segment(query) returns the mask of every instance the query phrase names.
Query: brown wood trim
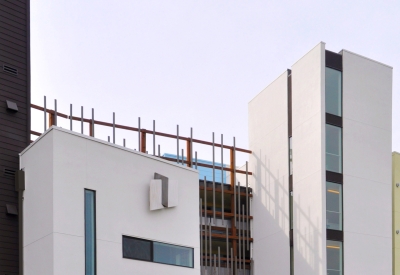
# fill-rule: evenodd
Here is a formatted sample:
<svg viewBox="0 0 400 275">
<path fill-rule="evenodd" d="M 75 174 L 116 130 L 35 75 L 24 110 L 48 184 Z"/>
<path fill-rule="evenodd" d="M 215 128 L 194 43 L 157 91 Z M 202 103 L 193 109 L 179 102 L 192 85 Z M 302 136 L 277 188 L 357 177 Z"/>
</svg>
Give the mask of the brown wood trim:
<svg viewBox="0 0 400 275">
<path fill-rule="evenodd" d="M 327 237 L 327 240 L 338 241 L 344 242 L 343 241 L 343 231 L 342 231 L 327 229 L 326 233 Z"/>
<path fill-rule="evenodd" d="M 201 163 L 197 163 L 197 166 L 205 167 L 209 168 L 213 168 L 213 166 L 211 165 Z M 171 161 L 175 161 L 176 163 L 176 159 L 175 158 L 161 157 L 160 158 Z M 236 169 L 236 173 L 242 174 L 246 174 L 246 171 Z M 223 170 L 226 171 L 232 172 L 234 170 L 228 167 L 223 167 Z M 183 160 L 184 161 L 182 162 L 187 164 L 187 160 Z M 252 175 L 252 172 L 248 172 L 248 175 Z M 218 170 L 221 170 L 221 168 L 218 168 Z M 180 164 L 182 161 L 182 160 L 180 160 Z"/>
<path fill-rule="evenodd" d="M 213 260 L 213 257 L 208 256 L 204 256 L 203 254 L 202 259 L 209 259 Z M 220 257 L 221 261 L 225 261 L 228 259 L 225 257 Z M 245 259 L 246 264 L 247 263 L 251 263 L 251 260 Z M 229 258 L 230 263 L 231 261 L 235 261 L 235 259 L 230 257 Z M 221 266 L 222 268 L 222 265 Z"/>
<path fill-rule="evenodd" d="M 232 195 L 234 194 L 233 190 L 228 190 L 224 188 L 224 194 L 232 194 Z M 222 193 L 222 190 L 218 188 L 218 190 L 216 187 L 215 192 Z M 211 187 L 207 187 L 206 190 L 209 191 L 213 191 L 213 188 Z M 241 191 L 240 196 L 244 196 L 245 198 L 246 194 L 246 193 Z M 199 186 L 200 190 L 204 190 L 204 186 Z M 248 195 L 249 197 L 253 197 L 253 195 L 249 193 Z"/>
<path fill-rule="evenodd" d="M 146 153 L 146 133 L 141 131 L 141 135 L 140 150 L 141 152 Z"/>
<path fill-rule="evenodd" d="M 211 236 L 213 238 L 221 239 L 226 240 L 226 234 L 220 234 L 212 233 Z M 238 236 L 234 236 L 230 235 L 227 237 L 231 240 L 238 240 L 239 238 Z M 244 239 L 247 241 L 248 240 L 252 242 L 253 242 L 253 238 L 248 238 L 244 237 Z M 205 234 L 206 233 L 202 232 L 202 236 L 205 236 Z M 243 238 L 243 236 L 241 236 L 241 241 Z M 206 235 L 209 237 L 209 234 Z"/>
<path fill-rule="evenodd" d="M 343 174 L 333 172 L 329 171 L 326 171 L 326 181 L 342 184 L 343 184 Z"/>
<path fill-rule="evenodd" d="M 229 212 L 225 212 L 224 210 L 224 218 L 232 218 L 232 221 L 230 222 L 235 222 L 233 221 L 234 217 L 234 214 Z M 239 222 L 239 218 L 246 217 L 250 218 L 248 219 L 253 219 L 253 216 L 242 215 L 236 214 L 237 219 Z M 213 215 L 213 210 L 207 210 L 207 216 L 212 217 Z M 217 217 L 222 217 L 222 212 L 220 212 L 216 211 L 215 213 Z M 202 211 L 202 214 L 204 214 L 204 208 Z M 235 236 L 237 234 L 231 234 Z"/>
<path fill-rule="evenodd" d="M 335 125 L 333 126 L 343 127 L 342 117 L 327 113 L 326 114 L 326 124 Z"/>
<path fill-rule="evenodd" d="M 191 144 L 190 140 L 187 140 L 186 143 L 186 155 L 187 153 L 186 159 L 187 165 L 188 167 L 192 167 L 192 157 L 191 152 L 192 152 L 191 148 Z"/>
<path fill-rule="evenodd" d="M 138 131 L 138 128 L 116 124 L 115 127 L 116 128 L 134 131 Z M 170 134 L 159 132 L 155 132 L 156 137 L 157 136 L 161 136 L 176 139 L 177 137 L 178 136 Z M 197 139 L 192 139 L 192 142 L 212 146 L 213 144 L 212 142 L 205 141 Z M 114 125 L 111 123 L 103 122 L 103 121 L 94 120 L 94 124 L 111 127 Z M 237 151 L 251 154 L 252 152 L 253 151 L 241 148 L 235 148 L 236 150 Z M 43 107 L 34 104 L 30 104 L 32 108 L 37 110 L 44 111 Z M 70 119 L 69 118 L 69 116 L 65 114 L 58 112 L 57 111 L 57 116 Z M 141 129 L 141 132 L 146 133 L 153 134 L 153 130 Z M 182 140 L 190 141 L 190 137 L 187 137 L 179 136 L 179 139 Z M 72 120 L 81 121 L 81 117 L 72 116 Z M 224 149 L 233 149 L 233 146 L 223 145 Z M 89 123 L 91 123 L 91 119 L 84 118 L 83 121 Z M 45 110 L 50 114 L 54 114 L 54 111 L 50 109 Z M 221 147 L 221 144 L 215 143 L 214 144 L 215 148 L 216 147 Z"/>
<path fill-rule="evenodd" d="M 31 129 L 31 134 L 37 136 L 39 136 L 43 134 L 35 131 L 32 131 Z"/>
</svg>

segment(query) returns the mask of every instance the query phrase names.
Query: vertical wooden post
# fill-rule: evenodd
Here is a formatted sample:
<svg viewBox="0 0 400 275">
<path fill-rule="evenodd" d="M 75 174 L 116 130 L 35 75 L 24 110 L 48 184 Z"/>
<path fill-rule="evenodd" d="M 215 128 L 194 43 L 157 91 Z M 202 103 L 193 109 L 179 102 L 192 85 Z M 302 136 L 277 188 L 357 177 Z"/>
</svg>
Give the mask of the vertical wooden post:
<svg viewBox="0 0 400 275">
<path fill-rule="evenodd" d="M 231 198 L 231 213 L 234 214 L 234 210 L 235 208 L 234 203 L 235 201 L 233 193 L 234 188 L 236 188 L 235 183 L 234 167 L 235 161 L 235 153 L 232 147 L 230 150 L 230 190 L 232 191 Z M 233 238 L 232 241 L 233 255 L 231 255 L 232 259 L 236 259 L 234 258 L 237 257 L 237 242 L 236 238 L 237 236 L 237 232 L 235 222 L 235 215 L 232 215 L 231 222 L 231 234 Z"/>
<path fill-rule="evenodd" d="M 90 123 L 89 121 L 89 135 L 92 137 L 94 137 L 93 131 L 94 125 L 95 124 L 91 121 Z"/>
<path fill-rule="evenodd" d="M 49 128 L 53 125 L 54 125 L 55 118 L 54 113 L 50 113 L 49 111 L 49 121 L 48 125 L 49 123 Z"/>
<path fill-rule="evenodd" d="M 187 156 L 186 161 L 187 159 L 187 167 L 192 167 L 192 157 L 191 152 L 192 152 L 191 148 L 191 144 L 190 140 L 187 140 L 186 145 L 187 143 L 186 149 L 187 147 L 186 152 L 187 150 Z"/>
<path fill-rule="evenodd" d="M 141 146 L 140 150 L 141 152 L 146 153 L 146 132 L 145 134 L 144 129 L 141 133 L 141 143 L 140 141 Z"/>
</svg>

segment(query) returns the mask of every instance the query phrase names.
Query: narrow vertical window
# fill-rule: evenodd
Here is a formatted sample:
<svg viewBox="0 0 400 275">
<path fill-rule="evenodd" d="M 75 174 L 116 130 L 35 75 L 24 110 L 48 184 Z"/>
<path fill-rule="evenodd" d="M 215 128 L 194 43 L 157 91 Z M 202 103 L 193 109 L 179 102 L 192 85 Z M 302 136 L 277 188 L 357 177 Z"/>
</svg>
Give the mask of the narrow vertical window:
<svg viewBox="0 0 400 275">
<path fill-rule="evenodd" d="M 326 67 L 325 74 L 325 99 L 326 113 L 332 114 L 338 116 L 342 116 L 342 73 L 343 72 Z"/>
<path fill-rule="evenodd" d="M 326 170 L 338 173 L 342 173 L 342 128 L 338 127 L 332 125 L 326 124 Z"/>
<path fill-rule="evenodd" d="M 84 212 L 85 220 L 85 275 L 96 275 L 96 228 L 95 205 L 95 191 L 85 189 L 85 195 L 84 202 L 85 214 Z"/>
<path fill-rule="evenodd" d="M 342 258 L 343 260 L 342 253 L 342 242 L 335 241 L 331 241 L 327 240 L 327 275 L 343 275 L 343 267 Z"/>
<path fill-rule="evenodd" d="M 342 185 L 337 183 L 327 182 L 326 185 L 326 219 L 327 229 L 339 230 L 343 230 L 342 221 Z"/>
<path fill-rule="evenodd" d="M 289 175 L 292 175 L 293 173 L 293 156 L 292 141 L 292 137 L 289 137 Z"/>
<path fill-rule="evenodd" d="M 289 208 L 290 222 L 290 229 L 293 229 L 293 191 L 290 191 L 289 204 L 290 210 Z"/>
<path fill-rule="evenodd" d="M 290 274 L 293 275 L 294 275 L 294 250 L 293 246 L 290 246 Z"/>
</svg>

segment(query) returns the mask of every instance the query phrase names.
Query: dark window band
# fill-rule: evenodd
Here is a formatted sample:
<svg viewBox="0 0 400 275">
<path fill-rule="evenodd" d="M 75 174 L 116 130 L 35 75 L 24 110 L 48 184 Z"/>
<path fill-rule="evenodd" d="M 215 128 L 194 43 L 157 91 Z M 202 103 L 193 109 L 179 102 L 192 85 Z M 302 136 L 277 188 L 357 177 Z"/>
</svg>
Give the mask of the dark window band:
<svg viewBox="0 0 400 275">
<path fill-rule="evenodd" d="M 179 266 L 185 267 L 194 268 L 194 249 L 192 248 L 157 242 L 133 237 L 123 236 L 122 237 L 123 258 L 145 261 L 164 264 Z"/>
<path fill-rule="evenodd" d="M 326 114 L 326 124 L 335 125 L 333 126 L 343 127 L 342 118 L 342 117 L 334 115 L 327 113 Z"/>
<path fill-rule="evenodd" d="M 338 241 L 339 241 L 343 242 L 343 231 L 327 229 L 327 240 Z"/>
<path fill-rule="evenodd" d="M 342 184 L 343 184 L 343 174 L 333 172 L 329 171 L 326 171 L 326 181 Z"/>
<path fill-rule="evenodd" d="M 329 67 L 337 70 L 342 71 L 342 55 L 340 54 L 325 50 L 325 62 L 326 67 Z"/>
</svg>

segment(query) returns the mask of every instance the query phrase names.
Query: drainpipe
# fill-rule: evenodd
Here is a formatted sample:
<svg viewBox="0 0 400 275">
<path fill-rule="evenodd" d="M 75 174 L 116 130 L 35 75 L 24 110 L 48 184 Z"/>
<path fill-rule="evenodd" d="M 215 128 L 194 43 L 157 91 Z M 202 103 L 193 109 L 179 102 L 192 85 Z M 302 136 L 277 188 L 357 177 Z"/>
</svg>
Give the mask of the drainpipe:
<svg viewBox="0 0 400 275">
<path fill-rule="evenodd" d="M 18 193 L 18 213 L 19 235 L 19 274 L 22 275 L 24 274 L 23 265 L 23 192 L 25 189 L 25 174 L 23 170 L 17 170 L 15 176 L 15 189 Z"/>
</svg>

